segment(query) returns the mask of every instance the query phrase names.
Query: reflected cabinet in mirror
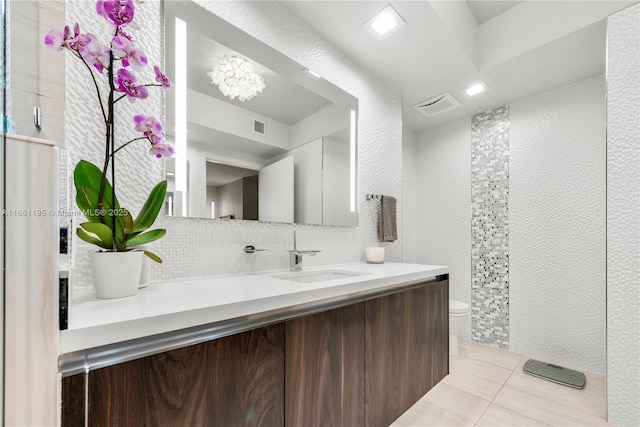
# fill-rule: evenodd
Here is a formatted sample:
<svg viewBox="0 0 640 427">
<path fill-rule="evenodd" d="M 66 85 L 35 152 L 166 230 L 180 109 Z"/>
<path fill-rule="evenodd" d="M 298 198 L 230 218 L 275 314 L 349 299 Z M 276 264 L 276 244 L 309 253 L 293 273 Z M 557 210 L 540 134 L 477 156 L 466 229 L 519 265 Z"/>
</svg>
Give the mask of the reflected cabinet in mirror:
<svg viewBox="0 0 640 427">
<path fill-rule="evenodd" d="M 167 1 L 165 5 L 166 69 L 175 89 L 166 93 L 167 137 L 175 143 L 176 155 L 166 167 L 169 184 L 166 215 L 205 217 L 220 220 L 251 220 L 346 226 L 357 226 L 356 195 L 357 99 L 279 52 L 190 1 Z"/>
</svg>

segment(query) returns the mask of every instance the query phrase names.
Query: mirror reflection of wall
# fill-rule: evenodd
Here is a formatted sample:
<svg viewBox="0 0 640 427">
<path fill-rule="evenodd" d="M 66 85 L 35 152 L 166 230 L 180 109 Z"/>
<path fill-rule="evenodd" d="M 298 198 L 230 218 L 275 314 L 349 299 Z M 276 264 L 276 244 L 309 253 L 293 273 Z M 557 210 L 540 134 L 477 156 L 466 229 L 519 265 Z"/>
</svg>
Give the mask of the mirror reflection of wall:
<svg viewBox="0 0 640 427">
<path fill-rule="evenodd" d="M 211 218 L 227 219 L 258 220 L 258 171 L 254 170 L 207 161 L 206 166 L 206 204 L 209 209 L 207 216 Z"/>
<path fill-rule="evenodd" d="M 350 149 L 348 135 L 344 135 L 350 130 L 345 128 L 345 131 L 323 138 L 323 148 L 322 157 L 323 161 L 322 180 L 322 204 L 322 224 L 327 225 L 357 226 L 357 214 L 351 210 L 351 188 L 343 184 L 350 181 L 351 166 L 349 152 Z"/>
<path fill-rule="evenodd" d="M 179 162 L 189 162 L 189 171 L 186 177 L 187 194 L 173 193 L 174 215 L 182 210 L 175 207 L 177 198 L 186 204 L 187 215 L 195 217 L 254 220 L 349 226 L 357 225 L 355 196 L 356 132 L 357 99 L 271 48 L 190 1 L 174 1 L 165 3 L 166 50 L 167 72 L 172 79 L 179 74 L 180 64 L 178 53 L 183 56 L 186 66 L 183 88 L 176 82 L 175 90 L 167 93 L 167 137 L 176 139 L 175 146 L 181 147 L 176 129 L 185 129 L 186 143 L 182 158 L 177 156 Z M 260 181 L 257 177 L 257 189 L 248 182 L 242 183 L 245 176 L 220 184 L 220 180 L 211 180 L 212 173 L 223 177 L 222 166 L 256 173 L 289 155 L 293 157 L 292 212 L 268 212 L 264 204 L 261 218 L 260 205 L 243 200 L 250 194 L 260 193 Z M 219 66 L 232 62 L 238 67 L 248 67 L 246 75 L 256 75 L 247 79 L 261 84 L 254 94 L 236 93 L 228 87 Z M 344 142 L 339 161 L 336 149 L 331 150 L 333 163 L 326 164 L 329 140 Z M 178 105 L 183 97 L 185 101 L 186 121 L 181 125 Z M 183 38 L 176 36 L 176 28 L 185 26 Z M 282 197 L 282 191 L 264 193 Z M 266 200 L 272 204 L 282 206 L 283 202 Z"/>
</svg>

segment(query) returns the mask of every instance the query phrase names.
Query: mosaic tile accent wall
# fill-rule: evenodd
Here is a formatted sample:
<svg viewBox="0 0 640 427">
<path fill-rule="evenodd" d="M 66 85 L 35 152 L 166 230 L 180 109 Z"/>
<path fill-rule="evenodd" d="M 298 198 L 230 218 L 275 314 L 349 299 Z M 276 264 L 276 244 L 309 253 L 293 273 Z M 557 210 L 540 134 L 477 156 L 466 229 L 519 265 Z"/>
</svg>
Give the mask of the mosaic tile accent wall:
<svg viewBox="0 0 640 427">
<path fill-rule="evenodd" d="M 471 121 L 472 131 L 471 169 L 472 235 L 472 296 L 471 300 L 472 340 L 509 349 L 509 323 L 508 236 L 509 124 L 509 109 L 507 105 L 473 116 Z"/>
</svg>

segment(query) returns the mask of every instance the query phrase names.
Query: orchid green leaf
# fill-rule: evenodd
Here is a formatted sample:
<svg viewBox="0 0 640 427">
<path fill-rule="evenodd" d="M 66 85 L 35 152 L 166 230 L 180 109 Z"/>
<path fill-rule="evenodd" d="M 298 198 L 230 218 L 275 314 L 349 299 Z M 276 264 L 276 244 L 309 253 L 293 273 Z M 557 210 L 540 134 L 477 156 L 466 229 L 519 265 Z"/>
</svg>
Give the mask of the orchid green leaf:
<svg viewBox="0 0 640 427">
<path fill-rule="evenodd" d="M 85 231 L 81 228 L 77 228 L 76 231 L 77 236 L 81 239 L 86 242 L 97 246 L 106 249 L 111 249 L 111 246 L 109 246 L 105 245 L 102 241 L 97 238 L 92 236 Z"/>
<path fill-rule="evenodd" d="M 134 222 L 132 217 L 129 211 L 126 211 L 125 215 L 123 216 L 124 224 L 124 233 L 127 238 L 131 234 L 133 230 Z"/>
<path fill-rule="evenodd" d="M 76 197 L 76 204 L 90 222 L 101 222 L 100 210 L 98 208 L 98 192 L 95 190 L 84 186 L 79 188 Z M 106 199 L 103 202 L 103 208 L 102 210 L 104 222 L 108 227 L 113 228 L 113 220 L 110 214 L 120 214 L 120 208 L 112 209 L 111 201 Z M 124 237 L 124 229 L 125 227 L 123 215 L 116 215 L 116 222 L 118 226 L 115 231 L 122 231 L 122 237 Z"/>
<path fill-rule="evenodd" d="M 86 231 L 96 236 L 103 243 L 102 247 L 111 248 L 113 244 L 112 233 L 112 229 L 103 223 L 87 222 L 79 225 Z"/>
<path fill-rule="evenodd" d="M 153 225 L 163 205 L 166 193 L 167 181 L 165 180 L 156 185 L 151 192 L 134 223 L 133 232 L 138 232 L 146 230 Z"/>
<path fill-rule="evenodd" d="M 87 219 L 91 222 L 100 222 L 100 218 L 98 214 L 97 203 L 98 205 L 98 194 L 90 188 L 85 186 L 82 186 L 77 189 L 76 199 L 76 203 L 78 207 L 82 212 Z"/>
<path fill-rule="evenodd" d="M 149 251 L 146 251 L 145 249 L 144 254 L 152 260 L 158 263 L 162 263 L 162 259 L 155 254 Z"/>
<path fill-rule="evenodd" d="M 166 234 L 166 229 L 156 229 L 138 235 L 134 237 L 129 239 L 126 243 L 128 247 L 143 245 L 152 242 L 161 238 Z"/>
<path fill-rule="evenodd" d="M 125 224 L 126 213 L 130 215 L 125 209 L 112 209 L 110 201 L 105 199 L 103 202 L 103 207 L 102 211 L 103 215 L 101 220 L 100 212 L 97 208 L 98 192 L 92 189 L 87 187 L 80 187 L 76 197 L 76 202 L 78 206 L 82 211 L 87 219 L 92 223 L 102 223 L 112 230 L 114 226 L 114 219 L 111 215 L 115 215 L 116 249 L 120 251 L 126 249 Z M 111 241 L 113 244 L 113 237 Z"/>
<path fill-rule="evenodd" d="M 100 186 L 102 179 L 102 171 L 95 165 L 82 159 L 76 166 L 74 170 L 74 182 L 77 192 L 82 187 L 86 187 L 92 189 L 99 195 Z M 105 177 L 105 181 L 103 193 L 103 203 L 107 202 L 111 205 L 113 191 L 112 187 L 108 180 Z M 120 209 L 117 199 L 115 203 L 116 209 Z M 94 208 L 92 209 L 97 209 L 97 202 Z"/>
<path fill-rule="evenodd" d="M 111 202 L 103 201 L 102 217 L 105 220 L 101 220 L 101 212 L 98 208 L 98 192 L 89 187 L 83 186 L 78 188 L 76 198 L 76 203 L 78 207 L 82 212 L 89 222 L 103 222 L 111 228 L 113 223 L 111 218 L 107 215 L 111 206 Z"/>
</svg>

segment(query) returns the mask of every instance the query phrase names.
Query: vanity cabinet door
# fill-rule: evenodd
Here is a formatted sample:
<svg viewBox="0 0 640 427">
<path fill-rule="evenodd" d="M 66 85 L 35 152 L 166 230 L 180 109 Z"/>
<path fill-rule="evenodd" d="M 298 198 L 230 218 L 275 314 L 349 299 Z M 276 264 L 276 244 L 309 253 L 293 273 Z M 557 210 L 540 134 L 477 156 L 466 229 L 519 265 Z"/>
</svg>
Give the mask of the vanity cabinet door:
<svg viewBox="0 0 640 427">
<path fill-rule="evenodd" d="M 384 427 L 388 426 L 448 374 L 448 284 L 446 280 L 434 284 L 366 301 L 365 306 L 365 372 L 366 396 L 365 403 L 366 427 Z"/>
<path fill-rule="evenodd" d="M 290 427 L 335 426 L 356 427 L 364 425 L 364 302 L 345 307 L 315 314 L 292 320 L 286 322 L 285 367 L 285 424 Z"/>
<path fill-rule="evenodd" d="M 85 427 L 85 383 L 86 377 L 85 373 L 81 373 L 62 378 L 61 391 L 61 426 L 66 427 Z"/>
<path fill-rule="evenodd" d="M 284 325 L 280 323 L 239 334 L 95 370 L 89 373 L 89 426 L 110 426 L 282 426 L 284 422 Z"/>
</svg>

